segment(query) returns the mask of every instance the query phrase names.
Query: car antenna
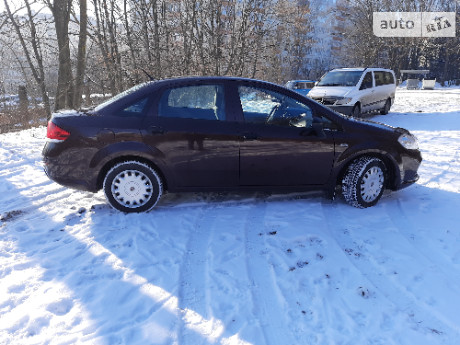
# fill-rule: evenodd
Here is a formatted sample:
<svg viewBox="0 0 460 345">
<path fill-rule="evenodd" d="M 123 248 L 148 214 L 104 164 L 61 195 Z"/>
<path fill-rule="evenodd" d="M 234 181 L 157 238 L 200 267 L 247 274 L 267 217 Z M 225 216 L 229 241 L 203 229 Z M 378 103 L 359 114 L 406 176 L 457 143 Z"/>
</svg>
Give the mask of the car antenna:
<svg viewBox="0 0 460 345">
<path fill-rule="evenodd" d="M 149 78 L 152 82 L 153 81 L 156 79 L 152 77 L 145 69 L 141 68 L 140 68 Z"/>
</svg>

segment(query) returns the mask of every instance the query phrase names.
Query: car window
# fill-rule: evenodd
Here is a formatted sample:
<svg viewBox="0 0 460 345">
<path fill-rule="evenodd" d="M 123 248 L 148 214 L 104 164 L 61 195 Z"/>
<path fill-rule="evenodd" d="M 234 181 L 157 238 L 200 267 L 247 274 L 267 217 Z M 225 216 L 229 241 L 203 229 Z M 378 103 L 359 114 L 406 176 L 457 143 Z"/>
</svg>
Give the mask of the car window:
<svg viewBox="0 0 460 345">
<path fill-rule="evenodd" d="M 122 109 L 121 110 L 114 113 L 115 116 L 126 117 L 143 117 L 147 108 L 149 97 L 145 97 L 132 103 Z"/>
<path fill-rule="evenodd" d="M 194 119 L 215 120 L 225 120 L 224 90 L 222 85 L 198 85 L 196 86 L 190 86 L 167 89 L 163 94 L 159 103 L 158 116 L 163 117 L 192 118 Z"/>
<path fill-rule="evenodd" d="M 331 71 L 325 74 L 321 79 L 318 84 L 318 86 L 345 86 L 349 87 L 357 85 L 363 73 L 362 71 L 342 71 Z"/>
<path fill-rule="evenodd" d="M 384 72 L 382 71 L 375 71 L 374 74 L 375 81 L 375 85 L 378 86 L 384 85 L 386 84 L 385 81 Z"/>
<path fill-rule="evenodd" d="M 244 86 L 240 86 L 238 90 L 244 117 L 246 122 L 289 127 L 301 127 L 308 128 L 312 126 L 313 116 L 312 110 L 309 106 L 283 94 L 274 91 Z"/>
<path fill-rule="evenodd" d="M 394 77 L 392 73 L 388 72 L 384 72 L 384 83 L 387 84 L 394 84 Z"/>
<path fill-rule="evenodd" d="M 363 89 L 372 88 L 373 84 L 372 79 L 372 73 L 368 71 L 363 79 L 360 90 L 361 89 Z"/>
</svg>

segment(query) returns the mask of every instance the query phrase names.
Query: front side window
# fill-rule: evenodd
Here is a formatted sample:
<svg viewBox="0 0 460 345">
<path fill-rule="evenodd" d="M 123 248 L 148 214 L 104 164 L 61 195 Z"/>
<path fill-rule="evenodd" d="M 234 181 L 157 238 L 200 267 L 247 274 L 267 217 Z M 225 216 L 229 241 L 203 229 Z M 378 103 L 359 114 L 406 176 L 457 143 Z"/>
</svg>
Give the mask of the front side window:
<svg viewBox="0 0 460 345">
<path fill-rule="evenodd" d="M 373 86 L 372 73 L 370 72 L 368 72 L 363 79 L 360 90 L 365 89 L 372 88 Z"/>
<path fill-rule="evenodd" d="M 308 105 L 301 103 L 294 99 L 274 91 L 244 86 L 240 86 L 238 90 L 244 117 L 246 122 L 251 123 L 256 123 L 289 127 L 296 127 L 311 128 L 313 120 L 313 114 L 312 110 Z"/>
<path fill-rule="evenodd" d="M 167 89 L 163 94 L 159 104 L 158 116 L 163 117 L 170 117 L 187 118 L 209 120 L 225 120 L 225 114 L 224 93 L 223 86 L 219 85 L 198 85 L 196 86 L 190 86 Z"/>
</svg>

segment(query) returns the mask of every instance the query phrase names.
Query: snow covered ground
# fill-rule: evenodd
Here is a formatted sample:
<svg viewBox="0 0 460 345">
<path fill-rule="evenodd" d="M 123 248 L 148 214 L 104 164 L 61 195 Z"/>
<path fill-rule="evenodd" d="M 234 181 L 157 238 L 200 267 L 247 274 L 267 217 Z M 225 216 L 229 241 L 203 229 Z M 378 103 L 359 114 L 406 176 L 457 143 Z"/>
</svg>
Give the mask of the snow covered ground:
<svg viewBox="0 0 460 345">
<path fill-rule="evenodd" d="M 398 88 L 396 103 L 388 116 L 374 116 L 375 120 L 409 129 L 418 136 L 424 160 L 419 171 L 421 178 L 416 185 L 398 192 L 386 193 L 378 205 L 365 210 L 352 208 L 339 199 L 333 202 L 316 193 L 280 195 L 252 194 L 171 194 L 164 197 L 157 208 L 147 214 L 123 214 L 111 209 L 102 195 L 73 191 L 49 181 L 41 169 L 41 149 L 44 143 L 44 128 L 0 135 L 0 344 L 261 344 L 276 345 L 305 344 L 383 344 L 407 345 L 460 344 L 460 89 L 406 91 Z"/>
</svg>

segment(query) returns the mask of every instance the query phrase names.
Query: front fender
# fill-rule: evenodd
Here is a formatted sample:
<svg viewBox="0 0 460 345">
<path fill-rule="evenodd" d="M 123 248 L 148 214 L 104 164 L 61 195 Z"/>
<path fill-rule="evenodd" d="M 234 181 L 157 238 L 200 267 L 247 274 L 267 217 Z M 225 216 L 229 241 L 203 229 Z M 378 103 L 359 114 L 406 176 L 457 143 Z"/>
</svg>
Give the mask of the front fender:
<svg viewBox="0 0 460 345">
<path fill-rule="evenodd" d="M 381 150 L 377 148 L 369 148 L 369 144 L 364 145 L 359 145 L 348 149 L 339 154 L 334 163 L 333 173 L 331 184 L 335 186 L 338 180 L 343 174 L 347 166 L 353 161 L 359 157 L 365 156 L 365 155 L 378 157 L 383 160 L 388 170 L 390 180 L 388 186 L 392 188 L 401 182 L 402 170 L 403 170 L 401 157 L 397 154 Z"/>
</svg>

